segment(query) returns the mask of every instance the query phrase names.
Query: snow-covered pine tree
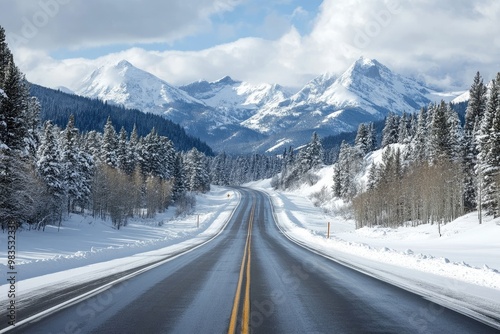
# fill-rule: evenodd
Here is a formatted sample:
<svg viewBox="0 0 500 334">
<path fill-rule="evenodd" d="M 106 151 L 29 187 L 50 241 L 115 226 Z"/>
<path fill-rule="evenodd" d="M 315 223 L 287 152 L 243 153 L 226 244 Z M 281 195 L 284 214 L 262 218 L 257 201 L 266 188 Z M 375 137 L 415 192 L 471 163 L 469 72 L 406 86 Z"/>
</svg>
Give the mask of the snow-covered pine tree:
<svg viewBox="0 0 500 334">
<path fill-rule="evenodd" d="M 311 138 L 311 140 L 299 153 L 298 161 L 299 165 L 299 170 L 300 174 L 304 174 L 322 165 L 323 151 L 322 145 L 318 135 L 315 131 Z"/>
<path fill-rule="evenodd" d="M 368 143 L 367 148 L 368 152 L 371 152 L 375 150 L 377 146 L 377 135 L 373 122 L 370 122 L 367 128 L 368 130 Z"/>
<path fill-rule="evenodd" d="M 102 136 L 99 132 L 92 130 L 85 134 L 83 139 L 84 143 L 84 151 L 91 155 L 95 163 L 101 162 L 100 161 L 100 157 L 102 142 Z"/>
<path fill-rule="evenodd" d="M 138 151 L 140 158 L 141 169 L 144 176 L 151 175 L 157 176 L 161 175 L 161 171 L 159 151 L 160 147 L 158 135 L 157 134 L 155 128 L 152 128 L 149 134 L 141 140 L 141 144 Z"/>
<path fill-rule="evenodd" d="M 210 171 L 211 183 L 215 185 L 228 185 L 229 183 L 228 177 L 228 173 L 226 169 L 227 159 L 225 152 L 222 152 L 215 157 L 212 161 Z"/>
<path fill-rule="evenodd" d="M 158 136 L 159 146 L 159 157 L 160 159 L 159 164 L 159 168 L 161 172 L 160 179 L 166 180 L 172 178 L 174 173 L 176 154 L 172 141 L 168 138 L 164 136 Z"/>
<path fill-rule="evenodd" d="M 398 142 L 402 144 L 406 144 L 410 142 L 411 140 L 411 116 L 409 115 L 405 112 L 404 111 L 402 115 L 400 118 L 398 129 Z"/>
<path fill-rule="evenodd" d="M 128 175 L 132 175 L 138 165 L 139 161 L 138 153 L 137 153 L 139 141 L 139 137 L 137 132 L 137 128 L 135 124 L 134 125 L 133 129 L 130 135 L 130 139 L 127 144 L 127 154 L 126 152 L 127 157 L 126 161 L 125 170 Z"/>
<path fill-rule="evenodd" d="M 4 98 L 0 107 L 0 143 L 2 143 L 10 149 L 15 151 L 24 156 L 28 155 L 26 141 L 29 137 L 28 128 L 30 121 L 27 116 L 29 101 L 29 93 L 27 85 L 23 75 L 16 66 L 11 55 L 6 55 L 9 59 L 8 65 L 6 72 L 5 81 L 3 87 L 0 87 L 4 92 L 7 98 Z"/>
<path fill-rule="evenodd" d="M 422 107 L 418 115 L 416 129 L 415 134 L 411 143 L 411 149 L 412 153 L 411 156 L 415 162 L 421 163 L 427 160 L 429 156 L 428 145 L 427 145 L 429 137 L 428 130 L 428 111 L 426 107 Z"/>
<path fill-rule="evenodd" d="M 340 148 L 339 157 L 334 167 L 334 176 L 333 174 L 334 181 L 333 190 L 334 196 L 345 199 L 352 199 L 356 194 L 358 190 L 354 181 L 356 175 L 362 167 L 362 160 L 364 155 L 360 149 L 356 146 L 352 147 L 347 143 L 343 141 Z"/>
<path fill-rule="evenodd" d="M 376 163 L 372 163 L 368 172 L 367 186 L 367 190 L 373 190 L 376 186 L 379 181 L 379 177 L 380 171 Z"/>
<path fill-rule="evenodd" d="M 500 182 L 499 174 L 500 168 L 500 71 L 494 80 L 492 80 L 486 111 L 481 126 L 481 133 L 479 137 L 478 171 L 480 176 L 482 176 L 482 197 L 481 201 L 486 213 L 496 217 L 500 215 L 500 204 L 499 200 Z"/>
<path fill-rule="evenodd" d="M 182 154 L 180 153 L 176 153 L 175 157 L 173 173 L 173 180 L 172 199 L 174 202 L 178 199 L 182 197 L 182 196 L 186 191 L 186 178 L 185 169 L 183 165 Z"/>
<path fill-rule="evenodd" d="M 40 143 L 39 133 L 40 131 L 40 117 L 41 105 L 36 97 L 29 97 L 28 102 L 26 113 L 26 122 L 27 134 L 25 140 L 26 147 L 29 156 L 35 157 Z"/>
<path fill-rule="evenodd" d="M 393 113 L 389 112 L 386 118 L 385 125 L 382 132 L 382 142 L 381 147 L 383 148 L 391 144 L 396 143 L 398 142 L 399 124 L 399 117 Z"/>
<path fill-rule="evenodd" d="M 187 181 L 187 187 L 189 191 L 200 192 L 207 192 L 210 188 L 210 179 L 208 174 L 208 170 L 206 160 L 204 154 L 199 152 L 195 147 L 185 154 L 184 159 L 185 172 Z"/>
<path fill-rule="evenodd" d="M 432 117 L 429 141 L 430 155 L 430 159 L 433 164 L 437 164 L 441 162 L 451 160 L 451 144 L 449 137 L 450 132 L 447 115 L 447 106 L 443 99 L 440 104 L 434 105 L 429 109 L 429 112 Z"/>
<path fill-rule="evenodd" d="M 458 115 L 456 111 L 452 107 L 451 103 L 448 104 L 446 109 L 447 121 L 449 129 L 450 153 L 450 157 L 453 162 L 461 164 L 462 162 L 464 146 L 463 142 L 464 138 L 463 129 Z"/>
<path fill-rule="evenodd" d="M 8 69 L 11 53 L 6 41 L 6 37 L 4 28 L 0 25 L 0 89 L 3 89 L 5 82 L 8 70 Z"/>
<path fill-rule="evenodd" d="M 41 219 L 46 223 L 52 223 L 61 220 L 63 201 L 66 193 L 64 176 L 63 172 L 64 168 L 61 161 L 60 153 L 60 149 L 54 133 L 54 128 L 50 121 L 47 121 L 44 126 L 44 131 L 38 151 L 36 164 L 38 174 L 46 185 L 48 198 L 46 201 L 47 208 L 46 217 Z"/>
<path fill-rule="evenodd" d="M 356 135 L 354 144 L 359 147 L 359 149 L 365 153 L 365 154 L 369 152 L 369 135 L 367 126 L 363 123 L 361 123 L 358 127 L 357 133 Z"/>
<path fill-rule="evenodd" d="M 118 168 L 129 175 L 132 173 L 128 169 L 129 166 L 128 161 L 129 157 L 128 152 L 128 135 L 124 127 L 122 127 L 118 135 L 117 147 L 116 154 L 117 168 Z"/>
<path fill-rule="evenodd" d="M 464 171 L 464 205 L 466 212 L 476 209 L 477 179 L 475 175 L 478 151 L 478 136 L 484 113 L 486 109 L 486 97 L 487 89 L 479 72 L 477 72 L 470 90 L 470 97 L 466 112 L 464 128 L 464 140 L 465 144 L 464 149 L 463 167 Z"/>
<path fill-rule="evenodd" d="M 103 163 L 115 168 L 117 167 L 117 157 L 116 153 L 118 146 L 118 139 L 116 131 L 113 125 L 110 117 L 108 117 L 107 121 L 104 127 L 104 129 L 100 154 L 100 159 Z"/>
<path fill-rule="evenodd" d="M 82 202 L 85 195 L 80 192 L 84 188 L 82 184 L 83 178 L 81 167 L 82 159 L 80 155 L 81 154 L 80 149 L 78 144 L 79 132 L 75 125 L 74 115 L 71 115 L 69 119 L 66 127 L 62 134 L 61 153 L 61 160 L 63 167 L 64 182 L 67 196 L 67 208 L 68 212 L 74 211 L 75 206 L 78 202 Z"/>
<path fill-rule="evenodd" d="M 10 221 L 19 224 L 26 221 L 33 222 L 37 220 L 38 200 L 43 192 L 37 179 L 35 171 L 35 152 L 34 145 L 36 141 L 35 134 L 32 130 L 37 124 L 36 106 L 33 105 L 29 95 L 28 85 L 23 75 L 14 63 L 13 57 L 5 42 L 5 31 L 0 26 L 0 88 L 2 97 L 0 103 L 0 219 L 2 226 Z"/>
</svg>

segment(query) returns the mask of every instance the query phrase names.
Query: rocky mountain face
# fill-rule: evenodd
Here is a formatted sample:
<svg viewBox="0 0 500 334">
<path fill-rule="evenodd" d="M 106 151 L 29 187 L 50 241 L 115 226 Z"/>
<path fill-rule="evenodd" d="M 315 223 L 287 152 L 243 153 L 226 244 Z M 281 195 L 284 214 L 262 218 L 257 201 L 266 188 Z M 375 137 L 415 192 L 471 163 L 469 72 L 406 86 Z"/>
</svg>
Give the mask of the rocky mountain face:
<svg viewBox="0 0 500 334">
<path fill-rule="evenodd" d="M 418 82 L 395 73 L 375 60 L 362 57 L 355 62 L 339 77 L 326 73 L 312 80 L 297 92 L 275 84 L 252 84 L 225 77 L 215 82 L 199 81 L 180 87 L 175 87 L 155 76 L 137 68 L 125 61 L 100 67 L 84 80 L 75 92 L 80 95 L 97 98 L 136 109 L 161 115 L 184 126 L 187 132 L 200 137 L 216 150 L 236 153 L 272 151 L 281 151 L 285 145 L 300 146 L 308 141 L 314 130 L 323 136 L 344 132 L 355 131 L 360 123 L 383 119 L 390 112 L 398 114 L 415 111 L 431 102 L 429 98 L 431 91 Z"/>
</svg>

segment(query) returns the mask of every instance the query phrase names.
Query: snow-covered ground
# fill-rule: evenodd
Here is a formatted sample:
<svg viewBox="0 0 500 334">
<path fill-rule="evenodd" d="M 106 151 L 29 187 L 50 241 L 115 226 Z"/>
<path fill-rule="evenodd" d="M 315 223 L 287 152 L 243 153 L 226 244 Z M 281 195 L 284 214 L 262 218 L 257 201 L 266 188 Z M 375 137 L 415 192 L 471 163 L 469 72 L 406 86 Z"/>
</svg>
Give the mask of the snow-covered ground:
<svg viewBox="0 0 500 334">
<path fill-rule="evenodd" d="M 155 262 L 169 254 L 175 254 L 206 242 L 215 236 L 222 230 L 240 199 L 239 193 L 224 188 L 212 186 L 212 191 L 207 194 L 196 196 L 197 204 L 193 213 L 181 218 L 174 218 L 174 207 L 153 219 L 130 221 L 126 227 L 117 230 L 112 227 L 110 222 L 76 215 L 64 222 L 59 231 L 56 227 L 47 226 L 46 231 L 22 230 L 17 232 L 15 245 L 16 249 L 15 268 L 18 293 L 23 296 L 54 291 L 77 283 L 81 283 Z M 2 283 L 6 281 L 7 273 L 11 271 L 7 266 L 7 232 L 0 234 L 0 245 L 5 246 L 0 249 L 0 268 L 2 275 Z M 0 285 L 0 305 L 7 303 L 9 284 Z"/>
<path fill-rule="evenodd" d="M 437 300 L 465 313 L 480 317 L 474 310 L 498 317 L 500 313 L 500 219 L 484 218 L 482 225 L 478 223 L 477 213 L 471 213 L 441 227 L 441 238 L 438 233 L 437 225 L 423 225 L 416 227 L 403 227 L 396 229 L 378 227 L 355 229 L 355 222 L 346 215 L 345 204 L 340 201 L 329 201 L 322 203 L 318 198 L 331 196 L 332 176 L 333 171 L 331 165 L 318 171 L 319 181 L 313 186 L 304 185 L 294 191 L 280 192 L 272 190 L 269 180 L 250 183 L 250 187 L 268 192 L 275 207 L 275 215 L 282 231 L 291 239 L 314 251 L 389 282 L 419 293 L 432 300 Z M 330 222 L 330 237 L 327 238 L 328 222 Z"/>
</svg>

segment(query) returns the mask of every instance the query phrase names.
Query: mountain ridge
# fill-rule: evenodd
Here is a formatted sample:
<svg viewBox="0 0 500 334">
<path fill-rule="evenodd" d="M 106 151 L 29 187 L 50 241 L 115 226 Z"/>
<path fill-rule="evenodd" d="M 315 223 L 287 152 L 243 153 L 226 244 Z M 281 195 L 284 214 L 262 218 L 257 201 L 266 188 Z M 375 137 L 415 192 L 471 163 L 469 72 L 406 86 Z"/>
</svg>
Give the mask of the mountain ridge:
<svg viewBox="0 0 500 334">
<path fill-rule="evenodd" d="M 323 136 L 355 131 L 360 123 L 381 120 L 390 112 L 397 114 L 415 111 L 431 102 L 430 96 L 433 92 L 417 81 L 397 74 L 376 60 L 360 57 L 340 77 L 327 72 L 311 80 L 297 92 L 276 84 L 253 84 L 236 80 L 227 75 L 213 82 L 201 80 L 180 87 L 176 87 L 153 75 L 135 67 L 126 60 L 102 66 L 91 73 L 74 93 L 90 97 L 96 97 L 114 103 L 160 115 L 182 125 L 188 133 L 196 135 L 216 150 L 239 153 L 275 150 L 286 144 L 296 146 L 305 144 L 314 130 Z"/>
</svg>

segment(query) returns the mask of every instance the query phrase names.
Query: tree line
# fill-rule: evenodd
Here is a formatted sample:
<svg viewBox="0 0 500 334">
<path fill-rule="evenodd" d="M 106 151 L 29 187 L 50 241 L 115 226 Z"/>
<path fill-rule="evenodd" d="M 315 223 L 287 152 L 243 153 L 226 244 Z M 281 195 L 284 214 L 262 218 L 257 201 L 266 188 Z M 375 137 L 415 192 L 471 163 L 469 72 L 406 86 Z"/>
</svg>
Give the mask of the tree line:
<svg viewBox="0 0 500 334">
<path fill-rule="evenodd" d="M 369 168 L 368 176 L 364 184 L 354 182 L 356 171 L 349 172 L 349 166 L 364 164 L 363 154 L 353 154 L 353 151 L 362 151 L 357 143 L 353 148 L 346 145 L 339 156 L 335 181 L 336 194 L 345 199 L 352 200 L 357 227 L 379 225 L 396 227 L 405 224 L 415 225 L 425 223 L 447 223 L 468 212 L 478 210 L 480 223 L 483 214 L 488 214 L 496 217 L 500 215 L 500 72 L 489 85 L 485 85 L 478 71 L 469 92 L 470 96 L 463 124 L 453 106 L 442 101 L 421 109 L 417 115 L 388 115 L 382 136 L 382 144 L 383 151 L 381 163 L 373 163 Z"/>
<path fill-rule="evenodd" d="M 103 127 L 107 120 L 108 116 L 112 119 L 114 126 L 118 129 L 124 127 L 130 134 L 135 124 L 139 136 L 146 136 L 154 126 L 159 135 L 166 136 L 173 142 L 176 149 L 180 151 L 187 151 L 194 147 L 201 152 L 208 156 L 215 155 L 210 147 L 199 139 L 188 135 L 181 126 L 159 115 L 149 113 L 145 113 L 135 109 L 128 109 L 95 99 L 69 94 L 33 84 L 29 86 L 31 95 L 37 98 L 41 105 L 40 117 L 42 121 L 51 120 L 53 124 L 63 128 L 66 124 L 70 115 L 74 115 L 75 121 L 75 125 L 81 132 L 98 131 L 102 131 Z"/>
<path fill-rule="evenodd" d="M 195 148 L 185 152 L 178 152 L 168 137 L 159 135 L 154 126 L 146 136 L 139 136 L 136 126 L 129 134 L 123 126 L 117 133 L 109 116 L 101 132 L 95 131 L 81 132 L 75 125 L 75 117 L 71 114 L 64 129 L 48 121 L 41 124 L 40 116 L 41 106 L 37 99 L 31 96 L 28 83 L 14 61 L 5 39 L 5 30 L 0 26 L 0 219 L 3 228 L 10 222 L 18 224 L 27 223 L 32 227 L 44 228 L 46 224 L 59 224 L 66 213 L 90 211 L 95 217 L 110 218 L 117 229 L 123 226 L 129 218 L 135 216 L 152 217 L 174 203 L 191 202 L 186 198 L 188 192 L 204 192 L 210 189 L 210 182 L 207 157 Z"/>
</svg>

